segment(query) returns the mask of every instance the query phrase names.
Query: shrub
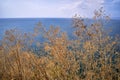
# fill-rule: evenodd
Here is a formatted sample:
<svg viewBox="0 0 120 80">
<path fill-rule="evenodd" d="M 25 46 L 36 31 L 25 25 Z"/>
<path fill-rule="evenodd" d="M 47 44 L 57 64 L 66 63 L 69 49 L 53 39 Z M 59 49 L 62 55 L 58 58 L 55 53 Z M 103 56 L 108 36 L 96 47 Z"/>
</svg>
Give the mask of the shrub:
<svg viewBox="0 0 120 80">
<path fill-rule="evenodd" d="M 76 15 L 74 16 L 73 21 L 73 26 L 75 29 L 74 33 L 76 37 L 75 40 L 70 40 L 65 32 L 61 32 L 59 28 L 60 27 L 55 27 L 51 26 L 49 30 L 46 30 L 44 26 L 42 26 L 40 22 L 35 28 L 33 33 L 22 33 L 15 29 L 9 30 L 6 31 L 3 40 L 0 41 L 0 79 L 3 80 L 34 80 L 119 80 L 120 78 L 120 68 L 119 70 L 120 64 L 119 62 L 120 58 L 120 40 L 119 36 L 113 37 L 112 38 L 104 28 L 103 21 L 107 20 L 110 18 L 108 16 L 104 15 L 104 12 L 102 8 L 100 9 L 95 11 L 94 22 L 88 26 L 86 25 L 85 24 L 83 19 Z M 43 43 L 34 41 L 36 36 L 41 36 L 41 34 L 44 38 L 44 39 Z M 41 50 L 36 52 L 36 49 L 32 49 L 32 45 L 36 44 L 35 47 Z M 41 54 L 45 54 L 43 55 L 41 57 Z"/>
</svg>

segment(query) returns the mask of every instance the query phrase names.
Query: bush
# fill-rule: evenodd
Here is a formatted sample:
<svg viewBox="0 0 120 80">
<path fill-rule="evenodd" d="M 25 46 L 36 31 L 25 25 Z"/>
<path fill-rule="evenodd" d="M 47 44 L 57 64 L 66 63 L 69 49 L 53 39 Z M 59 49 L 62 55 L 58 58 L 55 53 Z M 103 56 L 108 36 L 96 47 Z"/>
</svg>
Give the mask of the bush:
<svg viewBox="0 0 120 80">
<path fill-rule="evenodd" d="M 75 29 L 74 33 L 76 37 L 75 40 L 70 40 L 65 32 L 61 32 L 59 28 L 51 26 L 49 30 L 47 30 L 39 23 L 36 28 L 35 26 L 34 33 L 22 33 L 15 29 L 9 30 L 6 31 L 3 40 L 1 40 L 0 45 L 0 79 L 3 80 L 119 80 L 120 78 L 120 68 L 119 70 L 120 65 L 119 61 L 120 57 L 120 41 L 119 36 L 113 37 L 110 36 L 104 28 L 103 23 L 104 19 L 109 18 L 108 16 L 104 15 L 102 8 L 97 11 L 95 11 L 94 22 L 88 26 L 84 25 L 84 20 L 79 17 L 79 16 L 75 15 L 73 19 L 73 26 Z M 43 43 L 34 41 L 35 37 L 42 35 L 46 39 Z M 36 55 L 36 52 L 32 47 L 32 45 L 36 43 L 35 48 L 42 50 L 43 51 L 39 51 L 38 50 Z M 45 54 L 43 55 L 37 55 L 37 54 Z"/>
</svg>

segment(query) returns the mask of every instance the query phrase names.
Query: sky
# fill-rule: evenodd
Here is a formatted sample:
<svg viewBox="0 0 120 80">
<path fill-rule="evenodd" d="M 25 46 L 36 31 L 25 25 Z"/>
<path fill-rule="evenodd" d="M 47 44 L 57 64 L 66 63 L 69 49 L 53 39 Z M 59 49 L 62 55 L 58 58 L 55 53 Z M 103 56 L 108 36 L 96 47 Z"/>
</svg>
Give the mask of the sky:
<svg viewBox="0 0 120 80">
<path fill-rule="evenodd" d="M 106 13 L 110 15 L 110 17 L 115 18 L 120 18 L 120 8 L 119 10 L 120 6 L 120 0 L 0 0 L 0 18 L 70 18 L 76 14 L 78 14 L 82 17 L 84 17 L 91 18 L 93 15 L 95 9 L 100 9 L 98 8 L 103 7 L 106 12 Z"/>
</svg>

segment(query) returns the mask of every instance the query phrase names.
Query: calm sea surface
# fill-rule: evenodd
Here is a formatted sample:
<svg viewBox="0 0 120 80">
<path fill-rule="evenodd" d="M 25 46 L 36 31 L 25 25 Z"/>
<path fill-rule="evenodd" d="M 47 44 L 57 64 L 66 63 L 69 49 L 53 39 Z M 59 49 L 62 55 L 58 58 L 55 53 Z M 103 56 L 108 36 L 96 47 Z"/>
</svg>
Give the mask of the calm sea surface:
<svg viewBox="0 0 120 80">
<path fill-rule="evenodd" d="M 72 24 L 72 19 L 70 18 L 6 18 L 4 19 L 0 19 L 0 37 L 2 37 L 5 31 L 9 29 L 13 29 L 15 28 L 19 29 L 24 32 L 31 32 L 35 29 L 34 28 L 38 22 L 40 22 L 47 28 L 48 28 L 52 25 L 55 26 L 59 26 L 62 31 L 65 31 L 69 34 L 67 35 L 71 35 L 73 31 Z M 111 33 L 112 35 L 116 34 L 120 34 L 120 20 L 116 19 L 117 20 L 113 19 L 115 20 L 111 20 L 108 22 L 104 24 L 106 25 L 104 25 L 106 29 L 110 28 L 112 29 L 112 33 Z M 87 20 L 86 18 L 86 23 L 88 24 L 92 22 L 92 20 L 90 19 Z"/>
</svg>

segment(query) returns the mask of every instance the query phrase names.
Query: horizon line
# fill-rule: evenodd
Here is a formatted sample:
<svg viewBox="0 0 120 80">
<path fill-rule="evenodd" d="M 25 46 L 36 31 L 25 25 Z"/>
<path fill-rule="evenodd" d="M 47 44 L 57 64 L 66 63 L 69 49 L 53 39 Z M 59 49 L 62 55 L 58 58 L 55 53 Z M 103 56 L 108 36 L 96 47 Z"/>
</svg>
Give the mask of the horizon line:
<svg viewBox="0 0 120 80">
<path fill-rule="evenodd" d="M 60 19 L 65 18 L 70 18 L 68 19 L 73 18 L 75 17 L 0 17 L 0 19 L 26 19 L 24 18 L 28 19 L 32 18 L 30 19 L 35 18 L 33 19 L 38 18 L 55 18 L 53 19 L 58 18 Z M 120 17 L 110 17 L 110 19 L 120 19 Z M 87 17 L 82 17 L 81 18 L 87 19 L 91 19 L 93 18 Z"/>
</svg>

